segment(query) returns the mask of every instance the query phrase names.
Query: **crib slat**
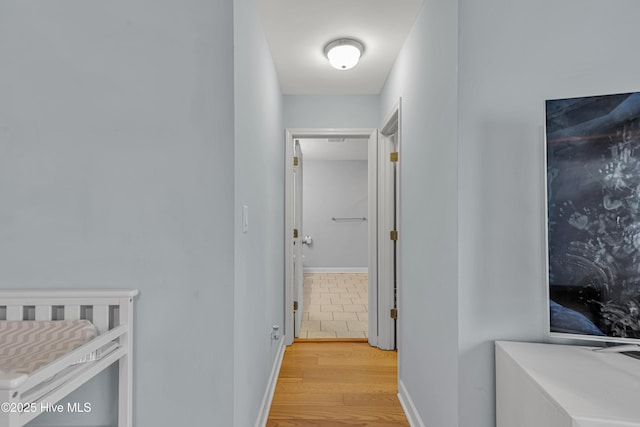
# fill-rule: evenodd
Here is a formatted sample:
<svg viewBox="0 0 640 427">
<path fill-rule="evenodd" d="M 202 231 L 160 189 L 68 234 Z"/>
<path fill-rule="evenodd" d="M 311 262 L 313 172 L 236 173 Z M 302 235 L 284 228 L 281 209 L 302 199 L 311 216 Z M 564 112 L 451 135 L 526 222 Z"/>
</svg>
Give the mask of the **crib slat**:
<svg viewBox="0 0 640 427">
<path fill-rule="evenodd" d="M 64 307 L 64 319 L 67 320 L 79 320 L 81 311 L 80 305 L 67 305 L 65 306 Z"/>
<path fill-rule="evenodd" d="M 44 305 L 39 305 L 35 307 L 35 320 L 48 321 L 52 320 L 52 306 L 50 305 L 42 306 Z"/>
<path fill-rule="evenodd" d="M 16 306 L 7 306 L 6 309 L 6 316 L 7 320 L 23 320 L 23 306 L 19 305 L 14 305 Z"/>
<path fill-rule="evenodd" d="M 127 355 L 120 359 L 119 364 L 119 395 L 118 412 L 119 410 L 118 423 L 119 426 L 132 426 L 133 423 L 132 418 L 133 370 L 133 360 L 132 356 L 133 346 L 133 328 L 131 327 L 133 323 L 133 297 L 121 298 L 119 309 L 119 323 L 122 325 L 130 325 L 126 335 L 120 338 L 120 345 L 126 349 Z"/>
<path fill-rule="evenodd" d="M 93 323 L 97 328 L 100 333 L 104 333 L 104 332 L 108 331 L 109 319 L 108 317 L 109 313 L 109 305 L 93 305 Z"/>
</svg>

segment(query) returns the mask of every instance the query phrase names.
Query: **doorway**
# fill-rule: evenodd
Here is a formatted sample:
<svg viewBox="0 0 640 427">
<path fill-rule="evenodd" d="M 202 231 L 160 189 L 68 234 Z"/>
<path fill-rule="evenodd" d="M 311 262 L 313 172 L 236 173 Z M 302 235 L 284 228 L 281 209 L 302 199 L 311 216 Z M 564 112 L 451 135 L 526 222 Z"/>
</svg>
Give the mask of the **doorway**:
<svg viewBox="0 0 640 427">
<path fill-rule="evenodd" d="M 334 138 L 294 139 L 300 146 L 300 154 L 296 176 L 304 169 L 303 194 L 294 191 L 295 207 L 304 197 L 303 210 L 304 223 L 302 240 L 304 277 L 302 299 L 304 303 L 300 331 L 297 323 L 300 311 L 300 300 L 296 299 L 299 309 L 294 319 L 295 337 L 303 339 L 356 339 L 367 340 L 368 330 L 368 273 L 369 269 L 368 250 L 369 240 L 368 225 L 369 221 L 368 208 L 369 181 L 368 176 L 368 137 L 356 138 Z M 299 229 L 297 221 L 294 228 Z"/>
<path fill-rule="evenodd" d="M 295 210 L 296 200 L 296 189 L 300 190 L 300 185 L 296 186 L 298 168 L 302 165 L 301 158 L 295 158 L 296 140 L 307 139 L 363 139 L 367 141 L 368 163 L 367 169 L 368 187 L 368 200 L 366 213 L 369 245 L 367 249 L 368 271 L 367 287 L 368 291 L 368 330 L 368 343 L 377 347 L 377 310 L 371 309 L 377 306 L 377 154 L 377 129 L 287 129 L 285 139 L 286 144 L 285 153 L 286 157 L 285 168 L 285 304 L 285 343 L 291 346 L 297 331 L 295 317 L 303 315 L 304 305 L 304 292 L 303 285 L 300 281 L 300 271 L 304 270 L 302 257 L 293 255 L 301 252 L 302 242 L 304 238 L 303 219 L 296 220 Z"/>
<path fill-rule="evenodd" d="M 304 298 L 303 282 L 300 282 L 300 271 L 304 270 L 302 257 L 293 255 L 299 253 L 305 233 L 302 225 L 303 221 L 296 222 L 294 206 L 295 205 L 296 175 L 301 159 L 294 155 L 296 140 L 307 139 L 350 138 L 363 138 L 367 140 L 368 154 L 368 198 L 367 221 L 369 245 L 367 249 L 368 269 L 367 285 L 368 293 L 368 341 L 370 345 L 384 349 L 391 350 L 396 348 L 395 331 L 396 320 L 392 317 L 396 308 L 396 299 L 398 278 L 395 274 L 397 261 L 388 257 L 390 253 L 379 250 L 380 242 L 389 239 L 389 229 L 385 230 L 388 216 L 384 216 L 385 222 L 379 222 L 379 214 L 383 214 L 387 211 L 383 208 L 391 201 L 378 199 L 388 197 L 389 193 L 381 193 L 380 179 L 381 159 L 388 147 L 386 142 L 390 134 L 379 134 L 378 129 L 287 129 L 285 140 L 285 231 L 285 344 L 291 345 L 297 332 L 295 319 L 304 309 L 304 303 L 299 301 Z M 379 271 L 385 272 L 394 271 L 394 281 L 379 280 Z M 394 118 L 399 129 L 399 112 L 396 108 Z M 395 140 L 399 146 L 400 136 L 399 131 Z M 394 213 L 398 205 L 392 200 Z M 383 144 L 379 145 L 379 137 Z M 399 187 L 399 179 L 395 185 Z M 389 128 L 384 125 L 383 130 Z"/>
</svg>

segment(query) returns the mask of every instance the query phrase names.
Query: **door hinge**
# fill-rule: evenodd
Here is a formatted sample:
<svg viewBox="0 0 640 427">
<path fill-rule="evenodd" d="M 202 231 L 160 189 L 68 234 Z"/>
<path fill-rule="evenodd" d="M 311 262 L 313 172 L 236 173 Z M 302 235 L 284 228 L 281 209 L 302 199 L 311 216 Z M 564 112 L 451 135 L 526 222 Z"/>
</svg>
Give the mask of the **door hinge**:
<svg viewBox="0 0 640 427">
<path fill-rule="evenodd" d="M 299 165 L 299 157 L 295 156 L 294 158 L 293 156 L 293 166 L 296 167 Z"/>
<path fill-rule="evenodd" d="M 390 315 L 391 319 L 397 320 L 398 316 L 398 310 L 395 308 L 394 308 L 390 310 Z"/>
<path fill-rule="evenodd" d="M 390 233 L 390 240 L 395 241 L 399 240 L 398 239 L 398 231 L 396 230 L 391 230 Z"/>
<path fill-rule="evenodd" d="M 298 301 L 294 301 L 293 304 L 293 310 L 296 311 L 298 310 Z"/>
<path fill-rule="evenodd" d="M 391 152 L 390 155 L 390 161 L 393 162 L 398 162 L 399 156 L 398 152 Z"/>
<path fill-rule="evenodd" d="M 294 238 L 298 238 L 299 234 L 299 233 L 298 229 L 294 229 L 293 232 L 293 236 Z"/>
</svg>

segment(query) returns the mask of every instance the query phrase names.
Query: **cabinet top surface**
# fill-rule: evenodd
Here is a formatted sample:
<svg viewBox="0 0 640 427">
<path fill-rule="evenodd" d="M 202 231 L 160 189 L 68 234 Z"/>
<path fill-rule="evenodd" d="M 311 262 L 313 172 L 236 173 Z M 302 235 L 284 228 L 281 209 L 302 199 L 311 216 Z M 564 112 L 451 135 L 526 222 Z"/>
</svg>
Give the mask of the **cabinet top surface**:
<svg viewBox="0 0 640 427">
<path fill-rule="evenodd" d="M 587 426 L 598 425 L 597 420 L 620 421 L 621 426 L 640 426 L 640 360 L 616 353 L 593 352 L 594 347 L 512 342 L 500 342 L 496 343 L 496 355 L 497 363 L 510 363 L 514 364 L 570 415 L 577 421 L 584 420 L 578 426 Z"/>
</svg>

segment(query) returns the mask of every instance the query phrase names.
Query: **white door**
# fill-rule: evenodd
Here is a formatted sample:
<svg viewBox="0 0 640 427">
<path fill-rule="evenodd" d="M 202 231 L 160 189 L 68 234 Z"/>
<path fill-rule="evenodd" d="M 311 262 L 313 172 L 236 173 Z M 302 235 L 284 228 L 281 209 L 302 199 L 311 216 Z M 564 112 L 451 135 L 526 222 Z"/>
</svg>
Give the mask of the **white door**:
<svg viewBox="0 0 640 427">
<path fill-rule="evenodd" d="M 294 188 L 293 194 L 294 200 L 293 206 L 294 208 L 293 261 L 294 301 L 294 334 L 297 339 L 300 335 L 300 330 L 303 317 L 304 301 L 304 281 L 303 258 L 302 244 L 303 222 L 303 161 L 303 157 L 299 142 L 295 139 L 294 152 L 294 180 L 293 184 Z"/>
<path fill-rule="evenodd" d="M 378 246 L 378 305 L 379 309 L 378 326 L 378 345 L 380 349 L 391 350 L 397 348 L 396 336 L 397 330 L 397 307 L 399 262 L 400 262 L 398 244 L 399 234 L 399 195 L 400 187 L 399 176 L 400 122 L 399 104 L 385 123 L 379 135 L 379 188 L 378 209 L 379 213 Z"/>
</svg>

